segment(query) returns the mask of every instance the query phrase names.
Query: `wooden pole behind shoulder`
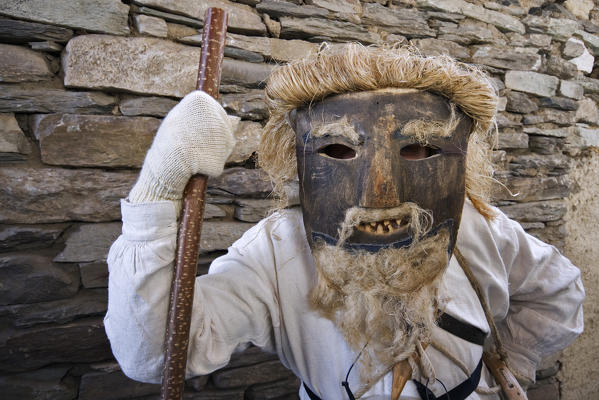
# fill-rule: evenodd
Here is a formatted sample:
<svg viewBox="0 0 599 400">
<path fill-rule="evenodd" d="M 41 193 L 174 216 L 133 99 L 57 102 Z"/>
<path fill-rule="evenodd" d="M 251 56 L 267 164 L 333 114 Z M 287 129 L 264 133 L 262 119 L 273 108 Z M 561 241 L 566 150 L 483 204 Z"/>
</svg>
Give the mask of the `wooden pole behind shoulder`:
<svg viewBox="0 0 599 400">
<path fill-rule="evenodd" d="M 194 289 L 200 245 L 200 237 L 205 206 L 205 195 L 208 178 L 204 175 L 194 175 L 186 186 L 184 193 L 182 215 L 178 234 L 176 263 L 171 291 L 166 336 L 165 360 L 162 377 L 161 400 L 181 400 L 183 397 L 192 308 L 194 295 Z M 197 90 L 202 90 L 217 99 L 220 83 L 221 65 L 224 53 L 227 16 L 223 9 L 211 8 L 206 11 L 204 22 L 201 54 L 197 85 Z"/>
</svg>

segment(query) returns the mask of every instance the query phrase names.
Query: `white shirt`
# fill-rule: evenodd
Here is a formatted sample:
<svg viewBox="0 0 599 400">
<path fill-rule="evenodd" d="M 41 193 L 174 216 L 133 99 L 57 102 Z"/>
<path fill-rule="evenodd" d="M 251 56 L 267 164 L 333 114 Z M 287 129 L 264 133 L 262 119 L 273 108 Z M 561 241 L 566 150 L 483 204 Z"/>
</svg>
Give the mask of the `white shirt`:
<svg viewBox="0 0 599 400">
<path fill-rule="evenodd" d="M 208 275 L 198 277 L 196 281 L 187 370 L 187 376 L 207 374 L 227 365 L 232 353 L 253 344 L 269 352 L 276 352 L 283 363 L 324 400 L 348 399 L 341 384 L 356 356 L 332 322 L 321 317 L 309 307 L 307 298 L 315 278 L 313 263 L 306 239 L 300 210 L 296 208 L 278 212 L 259 222 L 229 248 L 228 253 L 213 262 Z M 536 367 L 541 358 L 565 348 L 583 331 L 582 304 L 584 296 L 579 270 L 554 248 L 525 233 L 519 225 L 497 210 L 498 215 L 491 223 L 480 215 L 470 202 L 466 201 L 456 244 L 468 261 L 489 304 L 513 368 L 533 381 Z M 109 303 L 105 324 L 114 354 L 126 375 L 140 381 L 159 382 L 163 360 L 162 352 L 175 249 L 177 225 L 175 207 L 169 202 L 134 204 L 122 201 L 123 233 L 112 246 L 108 257 L 109 271 Z M 453 256 L 443 278 L 441 296 L 448 299 L 445 312 L 486 332 L 489 328 L 478 298 Z M 483 348 L 467 342 L 436 327 L 432 338 L 441 343 L 472 372 L 480 360 Z M 425 350 L 439 379 L 449 391 L 468 377 L 456 364 L 431 345 Z M 390 398 L 392 377 L 389 373 L 367 391 L 365 399 Z M 358 365 L 352 371 L 348 380 L 354 394 L 360 387 Z M 402 393 L 402 399 L 419 398 L 413 383 L 409 381 Z M 487 387 L 494 383 L 484 367 L 480 386 Z M 438 397 L 446 392 L 438 381 L 428 386 Z M 472 400 L 498 397 L 481 395 L 474 392 L 467 398 Z M 299 398 L 309 399 L 302 387 Z"/>
</svg>

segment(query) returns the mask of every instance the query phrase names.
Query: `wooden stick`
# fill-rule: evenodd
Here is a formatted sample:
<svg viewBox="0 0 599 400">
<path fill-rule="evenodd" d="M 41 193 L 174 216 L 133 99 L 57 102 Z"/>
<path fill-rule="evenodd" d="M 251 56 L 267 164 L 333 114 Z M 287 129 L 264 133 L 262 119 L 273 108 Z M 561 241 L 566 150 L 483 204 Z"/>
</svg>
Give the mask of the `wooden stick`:
<svg viewBox="0 0 599 400">
<path fill-rule="evenodd" d="M 205 195 L 208 178 L 204 175 L 195 175 L 189 180 L 184 192 L 182 217 L 179 228 L 175 271 L 171 291 L 166 337 L 165 361 L 162 375 L 161 400 L 181 400 L 183 396 L 192 307 L 194 294 L 194 288 L 197 271 L 197 262 L 200 246 L 200 237 L 205 205 Z M 201 53 L 197 85 L 197 90 L 202 90 L 217 99 L 220 81 L 221 65 L 224 53 L 227 16 L 223 10 L 216 8 L 209 8 L 205 13 Z"/>
<path fill-rule="evenodd" d="M 505 395 L 508 400 L 527 400 L 527 396 L 517 380 L 502 359 L 497 355 L 484 352 L 483 355 L 483 360 L 496 381 L 501 387 Z"/>
<path fill-rule="evenodd" d="M 399 362 L 393 367 L 392 372 L 392 389 L 391 400 L 398 400 L 406 384 L 411 378 L 413 370 L 407 358 L 404 360 Z M 417 363 L 421 359 L 417 349 L 411 356 Z M 426 349 L 429 343 L 421 343 L 422 350 Z"/>
</svg>

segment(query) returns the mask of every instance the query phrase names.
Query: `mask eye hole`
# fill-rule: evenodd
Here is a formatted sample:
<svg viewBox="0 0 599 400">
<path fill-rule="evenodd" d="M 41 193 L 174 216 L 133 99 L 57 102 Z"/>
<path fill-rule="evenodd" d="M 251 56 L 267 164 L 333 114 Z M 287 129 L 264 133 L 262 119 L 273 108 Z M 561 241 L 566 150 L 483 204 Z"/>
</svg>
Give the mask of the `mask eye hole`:
<svg viewBox="0 0 599 400">
<path fill-rule="evenodd" d="M 433 156 L 440 153 L 440 149 L 429 146 L 418 144 L 411 144 L 404 147 L 400 150 L 400 156 L 405 159 L 410 160 L 416 160 L 425 159 Z"/>
<path fill-rule="evenodd" d="M 356 152 L 351 148 L 342 144 L 331 144 L 319 149 L 318 153 L 335 159 L 352 159 L 356 157 Z"/>
</svg>

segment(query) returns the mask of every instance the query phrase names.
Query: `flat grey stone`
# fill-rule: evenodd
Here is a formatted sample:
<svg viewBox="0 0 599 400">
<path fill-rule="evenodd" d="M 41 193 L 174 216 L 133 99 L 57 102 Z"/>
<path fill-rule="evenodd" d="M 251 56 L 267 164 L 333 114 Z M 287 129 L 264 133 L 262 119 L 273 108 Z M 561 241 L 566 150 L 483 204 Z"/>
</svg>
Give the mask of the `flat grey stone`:
<svg viewBox="0 0 599 400">
<path fill-rule="evenodd" d="M 471 60 L 475 63 L 503 69 L 516 70 L 526 70 L 537 71 L 541 66 L 541 58 L 536 49 L 524 48 L 497 47 L 493 46 L 480 46 L 474 48 Z"/>
<path fill-rule="evenodd" d="M 527 94 L 520 92 L 515 91 L 511 91 L 506 94 L 507 99 L 506 110 L 512 112 L 524 114 L 535 112 L 538 110 L 538 106 Z"/>
<path fill-rule="evenodd" d="M 200 254 L 202 254 L 218 250 L 226 250 L 249 229 L 255 225 L 251 223 L 224 221 L 217 222 L 209 221 L 205 221 L 202 226 L 202 229 L 200 241 Z"/>
<path fill-rule="evenodd" d="M 73 31 L 69 29 L 59 27 L 50 25 L 4 18 L 0 18 L 0 41 L 10 43 L 26 43 L 34 41 L 51 41 L 61 43 L 66 43 L 73 35 Z"/>
<path fill-rule="evenodd" d="M 93 290 L 84 290 L 80 291 L 74 296 L 66 299 L 30 304 L 23 304 L 7 306 L 0 306 L 0 320 L 7 320 L 13 326 L 19 328 L 25 328 L 40 324 L 53 323 L 63 324 L 78 318 L 93 316 L 97 316 L 105 314 L 107 307 L 108 294 L 106 289 L 97 289 Z"/>
<path fill-rule="evenodd" d="M 78 400 L 87 400 L 104 399 L 109 397 L 112 399 L 119 399 L 134 398 L 160 393 L 160 385 L 137 382 L 125 376 L 121 370 L 111 372 L 95 371 L 86 373 L 81 377 L 81 381 Z"/>
<path fill-rule="evenodd" d="M 441 25 L 438 29 L 439 34 L 437 38 L 453 42 L 464 45 L 483 43 L 491 43 L 495 45 L 505 45 L 507 42 L 505 35 L 500 32 L 497 28 L 492 25 L 483 22 L 470 19 L 465 19 L 458 24 L 460 25 L 452 24 Z"/>
<path fill-rule="evenodd" d="M 71 113 L 87 113 L 91 114 L 100 113 L 109 113 L 112 109 L 116 101 L 115 97 L 98 92 L 74 91 L 67 91 L 62 89 L 48 88 L 41 87 L 37 85 L 33 87 L 29 85 L 4 85 L 0 84 L 0 112 L 39 113 L 54 113 L 58 112 Z"/>
<path fill-rule="evenodd" d="M 227 112 L 238 116 L 243 119 L 258 120 L 264 120 L 268 118 L 268 110 L 265 102 L 264 91 L 255 89 L 256 90 L 251 90 L 247 93 L 241 93 L 225 94 L 220 97 L 221 104 Z"/>
<path fill-rule="evenodd" d="M 227 169 L 218 177 L 208 179 L 208 193 L 215 190 L 220 194 L 253 198 L 264 198 L 272 192 L 272 185 L 265 172 L 260 169 L 249 169 L 237 167 Z"/>
<path fill-rule="evenodd" d="M 297 5 L 289 2 L 277 0 L 264 0 L 256 5 L 256 10 L 267 14 L 273 17 L 295 17 L 304 18 L 319 17 L 326 18 L 329 16 L 329 12 L 325 9 L 309 5 Z"/>
<path fill-rule="evenodd" d="M 20 373 L 0 376 L 0 390 L 4 399 L 51 400 L 71 400 L 77 397 L 77 386 L 76 381 L 67 377 L 69 367 L 65 366 L 58 366 Z"/>
<path fill-rule="evenodd" d="M 79 269 L 81 277 L 81 282 L 84 287 L 89 289 L 94 288 L 106 288 L 108 285 L 108 268 L 106 262 L 98 261 L 100 262 L 80 263 L 79 265 Z"/>
<path fill-rule="evenodd" d="M 293 377 L 292 372 L 286 368 L 277 360 L 263 362 L 256 365 L 246 367 L 226 369 L 217 371 L 212 374 L 212 381 L 216 387 L 224 389 L 276 381 L 282 379 Z"/>
<path fill-rule="evenodd" d="M 424 13 L 417 10 L 410 9 L 394 10 L 376 3 L 366 3 L 363 7 L 363 12 L 361 18 L 363 23 L 380 27 L 384 30 L 390 33 L 405 35 L 412 37 L 435 37 L 435 31 L 429 28 Z"/>
<path fill-rule="evenodd" d="M 572 81 L 563 80 L 560 82 L 559 93 L 564 96 L 577 100 L 583 99 L 584 95 L 584 88 L 578 82 Z"/>
<path fill-rule="evenodd" d="M 95 222 L 120 220 L 120 199 L 125 198 L 137 178 L 137 172 L 119 171 L 109 172 L 100 170 L 20 167 L 0 167 L 0 181 L 5 182 L 0 189 L 0 223 L 39 223 L 62 222 L 73 220 Z"/>
<path fill-rule="evenodd" d="M 178 102 L 170 98 L 150 96 L 151 97 L 143 97 L 123 96 L 120 101 L 119 109 L 122 114 L 128 116 L 149 116 L 164 117 Z"/>
<path fill-rule="evenodd" d="M 362 26 L 347 22 L 342 21 L 319 19 L 321 18 L 304 18 L 280 17 L 281 29 L 281 38 L 290 39 L 309 39 L 318 40 L 328 38 L 329 40 L 342 41 L 358 41 L 367 44 L 377 43 L 381 41 L 380 35 L 370 31 Z"/>
<path fill-rule="evenodd" d="M 0 160 L 12 161 L 25 159 L 25 156 L 31 153 L 31 145 L 20 128 L 13 113 L 0 113 Z"/>
<path fill-rule="evenodd" d="M 0 342 L 0 371 L 18 371 L 37 368 L 54 363 L 86 363 L 108 359 L 112 357 L 109 343 L 105 333 L 101 317 L 95 317 L 78 320 L 64 325 L 42 325 L 37 327 L 6 332 Z"/>
<path fill-rule="evenodd" d="M 132 5 L 131 8 L 133 12 L 156 17 L 164 19 L 166 21 L 179 24 L 201 29 L 203 25 L 203 23 L 200 19 L 188 17 L 182 15 L 170 13 L 147 7 L 139 7 L 135 5 Z"/>
<path fill-rule="evenodd" d="M 586 32 L 583 30 L 577 30 L 576 29 L 575 34 L 581 38 L 584 42 L 592 51 L 593 55 L 597 56 L 598 54 L 599 56 L 599 36 Z"/>
<path fill-rule="evenodd" d="M 558 18 L 544 17 L 532 15 L 528 15 L 523 20 L 524 24 L 526 24 L 531 32 L 536 33 L 545 33 L 551 35 L 555 40 L 562 41 L 566 41 L 578 30 L 579 26 L 577 21 L 564 18 Z"/>
<path fill-rule="evenodd" d="M 0 251 L 4 252 L 9 251 L 20 251 L 29 249 L 50 247 L 68 226 L 65 224 L 57 224 L 33 225 L 27 224 L 25 225 L 4 225 L 0 226 Z"/>
<path fill-rule="evenodd" d="M 500 132 L 498 136 L 498 141 L 496 149 L 528 149 L 528 135 L 524 133 L 520 132 L 512 133 Z"/>
<path fill-rule="evenodd" d="M 496 120 L 498 128 L 517 128 L 521 126 L 522 116 L 518 114 L 515 114 L 504 112 L 496 114 Z"/>
<path fill-rule="evenodd" d="M 321 7 L 326 9 L 337 13 L 356 14 L 360 14 L 362 11 L 362 6 L 359 0 L 310 0 L 306 3 L 316 6 Z"/>
<path fill-rule="evenodd" d="M 193 0 L 180 0 L 176 1 L 168 0 L 136 0 L 137 3 L 151 7 L 172 12 L 176 14 L 182 14 L 203 21 L 206 10 L 210 7 L 217 7 L 222 9 L 227 12 L 228 20 L 228 31 L 239 33 L 247 33 L 262 34 L 266 33 L 266 28 L 260 17 L 252 7 L 226 0 L 215 0 L 198 2 Z"/>
<path fill-rule="evenodd" d="M 32 81 L 32 82 L 39 81 L 48 80 L 53 77 L 53 73 L 51 72 L 43 55 L 38 52 L 20 46 L 4 44 L 0 44 L 0 82 L 14 83 Z"/>
<path fill-rule="evenodd" d="M 507 88 L 519 91 L 547 97 L 554 96 L 559 82 L 559 78 L 552 76 L 529 71 L 507 71 L 505 75 L 505 84 Z"/>
<path fill-rule="evenodd" d="M 72 28 L 82 29 L 92 32 L 99 32 L 120 35 L 125 35 L 129 33 L 128 20 L 129 7 L 118 0 L 57 0 L 53 1 L 39 0 L 4 0 L 0 14 L 20 19 L 24 19 Z"/>
<path fill-rule="evenodd" d="M 562 154 L 541 155 L 539 154 L 532 153 L 528 154 L 515 155 L 510 158 L 509 165 L 510 173 L 517 176 L 528 176 L 532 177 L 545 175 L 550 176 L 557 176 L 566 174 L 569 170 L 569 161 L 568 157 Z"/>
<path fill-rule="evenodd" d="M 517 18 L 495 11 L 484 8 L 484 7 L 461 0 L 416 0 L 416 4 L 421 7 L 430 8 L 450 13 L 462 14 L 475 19 L 494 25 L 503 30 L 512 31 L 524 34 L 526 30 L 524 25 Z"/>
<path fill-rule="evenodd" d="M 570 192 L 570 184 L 567 176 L 557 176 L 547 177 L 540 176 L 536 177 L 511 177 L 507 180 L 503 182 L 506 186 L 515 196 L 510 195 L 505 189 L 499 188 L 494 198 L 497 200 L 515 201 L 521 203 L 536 201 L 542 201 L 555 199 L 566 198 Z"/>
<path fill-rule="evenodd" d="M 576 65 L 559 57 L 555 56 L 548 56 L 544 64 L 544 72 L 551 75 L 554 75 L 562 79 L 570 79 L 575 78 L 578 74 L 578 70 Z"/>
<path fill-rule="evenodd" d="M 227 48 L 249 51 L 260 55 L 265 58 L 277 61 L 289 61 L 305 57 L 309 54 L 316 52 L 318 48 L 317 44 L 299 40 L 288 40 L 264 37 L 253 37 L 235 34 L 227 34 L 226 41 Z M 201 40 L 200 35 L 197 35 L 195 41 Z"/>
<path fill-rule="evenodd" d="M 579 104 L 577 101 L 563 97 L 544 97 L 540 99 L 540 107 L 546 107 L 569 111 L 574 111 L 579 108 Z"/>
<path fill-rule="evenodd" d="M 549 155 L 559 153 L 564 150 L 565 142 L 564 138 L 548 136 L 540 135 L 529 135 L 529 146 L 532 151 L 539 154 L 545 155 Z"/>
<path fill-rule="evenodd" d="M 583 42 L 577 39 L 573 38 L 569 38 L 564 45 L 562 53 L 566 58 L 572 58 L 577 57 L 583 54 L 585 50 L 585 47 Z"/>
<path fill-rule="evenodd" d="M 563 138 L 568 136 L 570 128 L 545 129 L 534 127 L 524 127 L 523 131 L 531 135 L 539 135 L 544 136 L 559 137 Z"/>
<path fill-rule="evenodd" d="M 107 89 L 123 90 L 137 93 L 177 97 L 181 97 L 195 89 L 200 52 L 199 48 L 186 46 L 166 40 L 146 37 L 121 37 L 101 35 L 82 35 L 74 38 L 69 42 L 63 53 L 62 62 L 65 86 L 74 88 Z"/>
<path fill-rule="evenodd" d="M 580 84 L 583 88 L 585 94 L 589 93 L 590 94 L 595 94 L 599 93 L 599 79 L 595 79 L 587 77 L 580 77 L 582 78 L 576 80 L 576 83 Z"/>
<path fill-rule="evenodd" d="M 236 140 L 236 144 L 231 154 L 227 159 L 227 163 L 240 163 L 251 157 L 254 153 L 258 151 L 262 131 L 262 127 L 260 123 L 249 121 L 241 121 L 238 126 L 234 134 Z"/>
<path fill-rule="evenodd" d="M 264 87 L 266 80 L 274 66 L 270 64 L 262 64 L 252 63 L 244 61 L 224 58 L 222 66 L 221 84 L 237 85 L 252 88 Z"/>
<path fill-rule="evenodd" d="M 67 235 L 65 247 L 54 259 L 55 262 L 84 262 L 105 261 L 107 256 L 108 251 L 113 242 L 120 236 L 122 224 L 119 222 L 111 223 L 100 223 L 80 225 Z"/>
<path fill-rule="evenodd" d="M 597 105 L 594 100 L 589 98 L 585 98 L 577 103 L 578 107 L 576 113 L 576 122 L 583 122 L 595 125 L 599 124 L 599 111 Z"/>
<path fill-rule="evenodd" d="M 534 47 L 542 49 L 546 49 L 550 48 L 552 39 L 550 35 L 534 33 L 530 33 L 523 35 L 513 32 L 511 32 L 506 34 L 509 40 L 509 44 L 513 46 L 522 47 Z"/>
<path fill-rule="evenodd" d="M 53 114 L 35 116 L 33 126 L 34 132 L 39 141 L 42 161 L 47 164 L 69 166 L 106 167 L 141 167 L 146 153 L 152 142 L 161 120 L 151 117 L 128 117 L 104 115 Z M 72 143 L 72 146 L 65 146 L 65 143 Z"/>
<path fill-rule="evenodd" d="M 456 13 L 449 13 L 437 11 L 427 11 L 426 13 L 427 17 L 431 19 L 435 19 L 457 23 L 466 18 L 464 15 Z"/>
<path fill-rule="evenodd" d="M 236 206 L 234 215 L 236 219 L 246 222 L 257 222 L 266 217 L 269 213 L 277 204 L 277 200 L 251 199 L 236 199 L 235 202 Z"/>
<path fill-rule="evenodd" d="M 424 55 L 436 56 L 437 55 L 448 55 L 457 59 L 464 60 L 468 60 L 470 57 L 470 53 L 469 49 L 451 41 L 431 38 L 426 38 L 424 39 L 415 39 L 411 41 L 413 45 L 419 49 Z"/>
<path fill-rule="evenodd" d="M 576 137 L 580 140 L 580 144 L 582 148 L 588 148 L 590 147 L 599 148 L 599 129 L 577 124 L 575 132 L 576 133 Z"/>
<path fill-rule="evenodd" d="M 65 47 L 61 44 L 56 43 L 52 41 L 45 41 L 41 42 L 29 42 L 31 49 L 36 51 L 43 52 L 56 53 L 60 53 L 64 48 Z"/>
<path fill-rule="evenodd" d="M 534 114 L 525 115 L 522 121 L 525 125 L 531 125 L 543 123 L 553 123 L 564 126 L 573 125 L 576 121 L 576 112 L 570 111 L 564 111 L 560 110 L 543 108 Z"/>
<path fill-rule="evenodd" d="M 165 20 L 160 18 L 139 14 L 134 16 L 135 25 L 138 32 L 143 35 L 148 35 L 157 37 L 166 38 L 168 34 L 168 28 Z"/>
<path fill-rule="evenodd" d="M 69 298 L 77 292 L 79 287 L 79 276 L 76 265 L 60 265 L 52 262 L 51 257 L 40 255 L 5 255 L 0 258 L 0 279 L 3 283 L 0 289 L 0 305 L 19 304 L 25 304 Z"/>
</svg>

